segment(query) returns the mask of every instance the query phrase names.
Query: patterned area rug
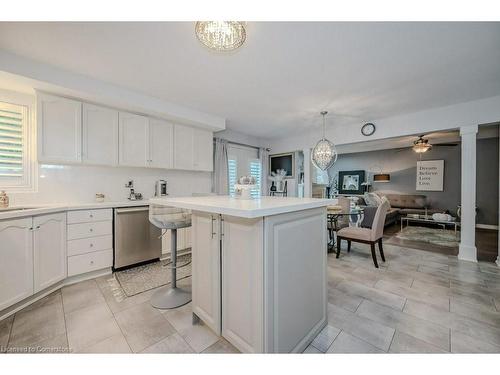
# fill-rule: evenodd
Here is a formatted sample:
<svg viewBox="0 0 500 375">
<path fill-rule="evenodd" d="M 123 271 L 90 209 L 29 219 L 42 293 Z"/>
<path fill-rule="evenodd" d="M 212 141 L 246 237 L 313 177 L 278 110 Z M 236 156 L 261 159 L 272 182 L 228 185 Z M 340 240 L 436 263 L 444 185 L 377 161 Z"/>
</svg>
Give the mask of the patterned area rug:
<svg viewBox="0 0 500 375">
<path fill-rule="evenodd" d="M 116 272 L 114 275 L 118 281 L 124 292 L 128 297 L 171 283 L 171 269 L 167 267 L 170 263 L 170 259 L 160 261 Z M 177 269 L 177 281 L 185 278 L 191 276 L 191 264 L 187 265 L 187 266 Z M 178 265 L 191 261 L 191 253 L 183 255 L 177 257 L 177 262 Z"/>
<path fill-rule="evenodd" d="M 425 242 L 436 245 L 448 247 L 459 247 L 459 238 L 453 230 L 449 230 L 438 228 L 434 228 L 414 226 L 406 226 L 401 232 L 397 233 L 394 237 L 404 240 L 416 241 Z"/>
</svg>

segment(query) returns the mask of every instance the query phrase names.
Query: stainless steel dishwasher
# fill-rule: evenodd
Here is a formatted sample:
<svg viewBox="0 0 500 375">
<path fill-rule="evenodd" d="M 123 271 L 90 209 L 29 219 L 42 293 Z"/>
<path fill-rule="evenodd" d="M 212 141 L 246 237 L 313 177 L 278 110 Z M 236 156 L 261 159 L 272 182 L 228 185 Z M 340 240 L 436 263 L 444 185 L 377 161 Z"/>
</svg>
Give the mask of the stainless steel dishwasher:
<svg viewBox="0 0 500 375">
<path fill-rule="evenodd" d="M 113 269 L 118 269 L 160 258 L 162 249 L 161 237 L 161 230 L 149 222 L 149 206 L 134 207 L 118 208 L 114 209 L 114 260 Z"/>
</svg>

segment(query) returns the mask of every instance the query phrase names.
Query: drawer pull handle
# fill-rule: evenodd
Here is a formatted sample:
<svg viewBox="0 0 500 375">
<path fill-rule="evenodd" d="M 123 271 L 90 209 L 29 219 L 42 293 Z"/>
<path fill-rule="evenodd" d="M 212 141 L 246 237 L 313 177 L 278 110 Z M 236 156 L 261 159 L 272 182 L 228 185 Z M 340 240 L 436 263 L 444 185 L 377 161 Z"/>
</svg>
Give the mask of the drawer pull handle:
<svg viewBox="0 0 500 375">
<path fill-rule="evenodd" d="M 95 246 L 91 243 L 90 246 L 91 247 Z"/>
<path fill-rule="evenodd" d="M 88 215 L 91 217 L 89 218 L 93 218 L 93 214 Z"/>
<path fill-rule="evenodd" d="M 93 229 L 91 228 L 88 230 L 91 232 L 93 232 Z"/>
<path fill-rule="evenodd" d="M 94 261 L 92 260 L 91 259 L 90 264 L 94 264 Z"/>
</svg>

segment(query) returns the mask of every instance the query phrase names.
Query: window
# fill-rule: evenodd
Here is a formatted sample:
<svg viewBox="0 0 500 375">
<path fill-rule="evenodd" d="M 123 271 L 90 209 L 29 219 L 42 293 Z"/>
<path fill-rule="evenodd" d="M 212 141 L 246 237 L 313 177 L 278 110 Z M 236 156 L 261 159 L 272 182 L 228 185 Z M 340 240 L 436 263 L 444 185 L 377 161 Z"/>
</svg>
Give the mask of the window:
<svg viewBox="0 0 500 375">
<path fill-rule="evenodd" d="M 259 159 L 255 159 L 250 161 L 250 175 L 254 177 L 256 182 L 257 187 L 256 189 L 252 189 L 251 194 L 253 198 L 259 197 L 261 192 L 261 172 L 262 168 L 261 163 Z"/>
<path fill-rule="evenodd" d="M 23 105 L 18 105 L 0 101 L 0 189 L 15 190 L 24 190 L 31 189 L 32 175 L 32 170 L 30 161 L 30 157 L 28 119 L 28 107 Z"/>
<path fill-rule="evenodd" d="M 256 197 L 260 196 L 261 178 L 261 174 L 262 168 L 260 160 L 258 159 L 257 150 L 251 148 L 234 146 L 229 146 L 228 155 L 228 173 L 229 195 L 234 196 L 235 192 L 234 186 L 241 176 L 252 176 L 255 178 L 257 187 L 256 189 L 252 189 L 251 193 L 252 197 Z"/>
<path fill-rule="evenodd" d="M 234 185 L 236 184 L 238 178 L 237 161 L 237 160 L 233 158 L 229 158 L 228 160 L 228 164 L 229 184 L 229 195 L 234 197 L 235 193 L 235 189 Z"/>
</svg>

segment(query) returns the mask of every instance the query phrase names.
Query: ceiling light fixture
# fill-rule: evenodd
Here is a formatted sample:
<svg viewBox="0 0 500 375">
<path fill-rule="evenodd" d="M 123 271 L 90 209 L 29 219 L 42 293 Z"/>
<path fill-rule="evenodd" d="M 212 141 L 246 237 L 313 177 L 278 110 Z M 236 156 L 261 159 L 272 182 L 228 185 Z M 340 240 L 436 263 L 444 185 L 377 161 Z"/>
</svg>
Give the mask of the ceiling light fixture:
<svg viewBox="0 0 500 375">
<path fill-rule="evenodd" d="M 240 47 L 246 41 L 246 31 L 243 22 L 235 21 L 199 21 L 201 22 L 196 22 L 195 31 L 196 36 L 201 43 L 213 50 L 221 52 L 225 52 L 234 50 Z"/>
<path fill-rule="evenodd" d="M 424 153 L 432 148 L 432 145 L 428 143 L 428 139 L 424 139 L 423 136 L 419 136 L 418 140 L 414 142 L 413 149 L 416 153 Z"/>
<path fill-rule="evenodd" d="M 323 110 L 320 114 L 323 116 L 323 135 L 322 139 L 318 142 L 312 151 L 311 156 L 311 160 L 314 165 L 318 168 L 324 171 L 330 168 L 336 162 L 338 154 L 335 149 L 335 145 L 325 138 L 325 128 L 326 126 L 325 121 L 325 117 L 328 112 Z"/>
</svg>

